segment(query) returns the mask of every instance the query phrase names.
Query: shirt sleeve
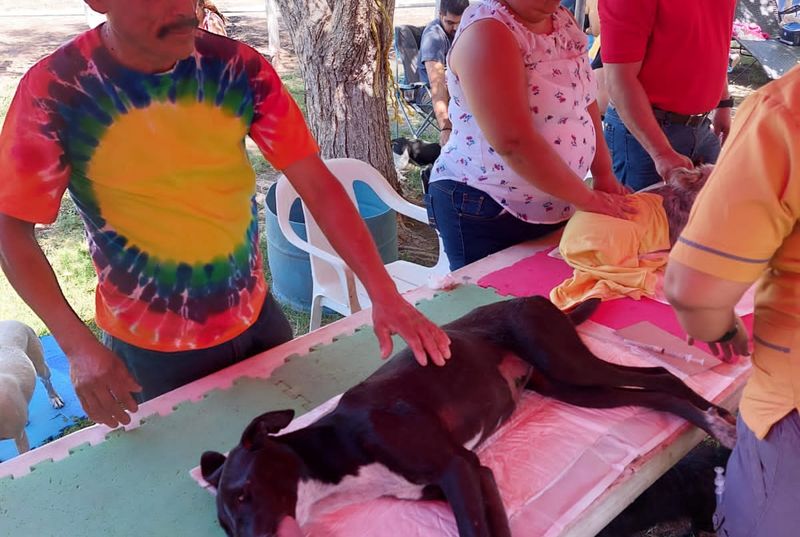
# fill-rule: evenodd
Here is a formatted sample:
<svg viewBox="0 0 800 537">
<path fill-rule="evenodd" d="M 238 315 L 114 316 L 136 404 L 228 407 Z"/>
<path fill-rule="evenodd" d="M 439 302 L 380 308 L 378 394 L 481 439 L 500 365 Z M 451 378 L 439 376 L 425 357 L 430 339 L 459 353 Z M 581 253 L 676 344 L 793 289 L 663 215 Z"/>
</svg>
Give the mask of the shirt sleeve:
<svg viewBox="0 0 800 537">
<path fill-rule="evenodd" d="M 438 30 L 434 25 L 425 29 L 421 39 L 419 57 L 419 61 L 423 63 L 430 61 L 438 62 L 445 65 L 448 48 L 447 39 L 443 32 Z"/>
<path fill-rule="evenodd" d="M 318 147 L 306 123 L 301 110 L 281 81 L 274 68 L 259 53 L 257 72 L 250 75 L 254 88 L 254 115 L 249 134 L 267 160 L 278 170 L 283 170 L 292 164 L 319 152 Z"/>
<path fill-rule="evenodd" d="M 602 57 L 604 63 L 631 63 L 643 60 L 656 18 L 658 0 L 604 0 L 599 3 L 599 10 L 602 41 Z"/>
<path fill-rule="evenodd" d="M 30 222 L 51 223 L 56 219 L 64 192 L 68 185 L 71 169 L 66 163 L 63 147 L 54 132 L 52 118 L 45 105 L 47 87 L 52 77 L 46 69 L 35 67 L 21 79 L 0 132 L 0 213 Z"/>
<path fill-rule="evenodd" d="M 747 283 L 757 280 L 768 265 L 776 263 L 776 254 L 782 247 L 799 251 L 798 245 L 789 244 L 798 237 L 791 236 L 800 214 L 800 179 L 796 156 L 800 154 L 800 145 L 796 134 L 800 129 L 795 114 L 785 106 L 780 99 L 763 94 L 757 94 L 746 100 L 737 113 L 731 134 L 714 170 L 694 204 L 688 223 L 671 254 L 671 258 L 697 270 L 720 278 Z"/>
</svg>

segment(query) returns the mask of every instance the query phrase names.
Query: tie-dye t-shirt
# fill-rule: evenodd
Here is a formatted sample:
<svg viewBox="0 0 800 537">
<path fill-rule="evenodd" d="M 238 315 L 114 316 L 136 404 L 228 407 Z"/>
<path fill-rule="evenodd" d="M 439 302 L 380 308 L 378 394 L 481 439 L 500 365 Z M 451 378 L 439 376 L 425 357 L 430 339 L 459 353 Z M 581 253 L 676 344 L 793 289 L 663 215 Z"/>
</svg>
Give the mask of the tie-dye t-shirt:
<svg viewBox="0 0 800 537">
<path fill-rule="evenodd" d="M 164 73 L 143 75 L 118 64 L 103 45 L 98 28 L 82 34 L 34 66 L 22 79 L 0 134 L 0 212 L 30 222 L 53 222 L 67 188 L 86 226 L 92 259 L 98 275 L 96 313 L 98 325 L 113 336 L 143 348 L 164 351 L 188 350 L 221 344 L 244 331 L 257 318 L 267 292 L 258 245 L 257 208 L 255 200 L 255 176 L 245 150 L 245 136 L 249 135 L 278 170 L 318 152 L 301 112 L 270 65 L 256 51 L 236 41 L 197 30 L 195 53 Z"/>
</svg>

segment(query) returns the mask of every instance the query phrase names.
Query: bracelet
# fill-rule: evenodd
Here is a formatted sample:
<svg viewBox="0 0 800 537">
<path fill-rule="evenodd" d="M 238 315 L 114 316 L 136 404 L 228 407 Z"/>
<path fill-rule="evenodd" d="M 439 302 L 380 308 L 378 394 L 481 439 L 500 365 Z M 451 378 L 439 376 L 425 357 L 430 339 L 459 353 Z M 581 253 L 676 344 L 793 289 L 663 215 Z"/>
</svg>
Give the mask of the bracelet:
<svg viewBox="0 0 800 537">
<path fill-rule="evenodd" d="M 452 129 L 452 127 L 444 127 L 439 129 L 441 131 L 451 131 Z"/>
<path fill-rule="evenodd" d="M 734 100 L 731 96 L 731 98 L 724 99 L 719 102 L 716 108 L 732 108 L 734 105 Z"/>
<path fill-rule="evenodd" d="M 738 333 L 738 322 L 735 322 L 732 328 L 727 331 L 719 338 L 713 341 L 713 343 L 725 343 L 731 341 Z"/>
</svg>

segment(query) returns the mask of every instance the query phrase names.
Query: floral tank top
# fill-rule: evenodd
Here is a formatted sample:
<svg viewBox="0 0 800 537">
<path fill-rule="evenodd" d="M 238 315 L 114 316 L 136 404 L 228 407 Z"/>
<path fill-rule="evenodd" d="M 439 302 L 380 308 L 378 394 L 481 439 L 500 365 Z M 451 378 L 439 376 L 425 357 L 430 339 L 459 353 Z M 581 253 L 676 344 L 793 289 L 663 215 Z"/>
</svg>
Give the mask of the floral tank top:
<svg viewBox="0 0 800 537">
<path fill-rule="evenodd" d="M 587 174 L 593 160 L 596 148 L 596 133 L 587 108 L 596 99 L 597 88 L 587 53 L 587 39 L 569 12 L 561 7 L 553 16 L 553 32 L 549 34 L 534 34 L 515 19 L 505 6 L 493 0 L 482 0 L 466 9 L 454 40 L 454 47 L 463 31 L 479 20 L 494 19 L 504 23 L 514 35 L 520 47 L 528 78 L 530 120 L 575 174 L 582 178 Z M 461 88 L 459 78 L 449 69 L 446 76 L 450 95 L 449 114 L 453 127 L 451 136 L 434 166 L 430 181 L 447 180 L 461 181 L 486 193 L 517 218 L 534 223 L 556 223 L 569 219 L 575 208 L 566 202 L 543 192 L 512 170 L 484 138 Z"/>
</svg>

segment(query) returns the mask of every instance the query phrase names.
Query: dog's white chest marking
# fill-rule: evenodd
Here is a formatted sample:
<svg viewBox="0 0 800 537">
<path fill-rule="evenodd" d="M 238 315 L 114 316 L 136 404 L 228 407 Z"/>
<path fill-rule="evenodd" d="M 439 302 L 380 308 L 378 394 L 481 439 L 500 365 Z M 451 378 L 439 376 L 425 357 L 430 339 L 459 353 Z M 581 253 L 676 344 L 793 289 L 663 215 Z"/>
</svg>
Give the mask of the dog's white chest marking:
<svg viewBox="0 0 800 537">
<path fill-rule="evenodd" d="M 312 515 L 317 516 L 342 506 L 362 502 L 384 496 L 390 496 L 402 499 L 416 500 L 421 498 L 423 486 L 411 483 L 380 464 L 374 463 L 361 468 L 356 476 L 347 476 L 337 484 L 328 484 L 312 480 L 302 481 L 298 484 L 298 499 L 296 509 L 296 516 L 298 523 L 302 525 L 306 523 Z"/>
</svg>

